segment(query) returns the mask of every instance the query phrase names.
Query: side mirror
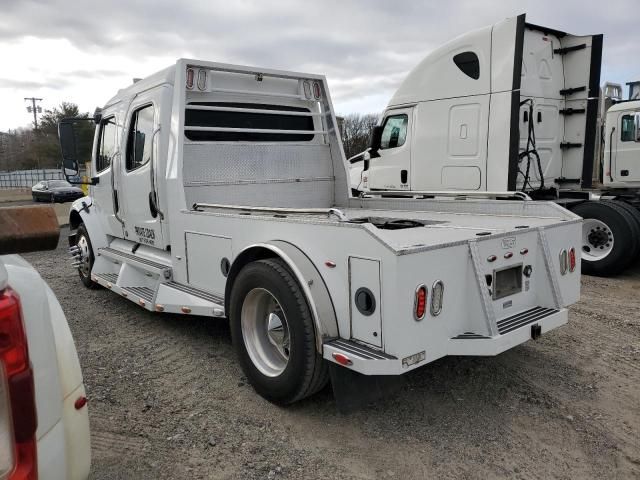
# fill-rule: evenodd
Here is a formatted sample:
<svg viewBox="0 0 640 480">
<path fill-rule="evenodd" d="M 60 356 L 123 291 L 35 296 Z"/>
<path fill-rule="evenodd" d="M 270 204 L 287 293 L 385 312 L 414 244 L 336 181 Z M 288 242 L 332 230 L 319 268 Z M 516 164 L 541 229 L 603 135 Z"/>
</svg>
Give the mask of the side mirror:
<svg viewBox="0 0 640 480">
<path fill-rule="evenodd" d="M 77 139 L 75 127 L 75 121 L 62 119 L 59 123 L 58 126 L 59 139 L 62 153 L 63 167 L 65 176 L 76 176 L 79 172 L 78 162 Z"/>
<path fill-rule="evenodd" d="M 381 143 L 383 130 L 383 126 L 375 126 L 372 131 L 369 154 L 371 158 L 379 157 L 378 151 L 381 147 Z"/>
</svg>

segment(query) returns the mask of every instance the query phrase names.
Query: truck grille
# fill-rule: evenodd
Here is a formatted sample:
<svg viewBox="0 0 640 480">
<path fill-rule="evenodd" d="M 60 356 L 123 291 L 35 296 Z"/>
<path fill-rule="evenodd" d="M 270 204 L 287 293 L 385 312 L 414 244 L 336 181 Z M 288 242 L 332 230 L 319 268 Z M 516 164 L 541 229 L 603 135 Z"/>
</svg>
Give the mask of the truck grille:
<svg viewBox="0 0 640 480">
<path fill-rule="evenodd" d="M 558 312 L 558 310 L 541 307 L 535 307 L 528 310 L 512 316 L 499 320 L 497 323 L 499 334 L 505 334 L 526 325 Z"/>
</svg>

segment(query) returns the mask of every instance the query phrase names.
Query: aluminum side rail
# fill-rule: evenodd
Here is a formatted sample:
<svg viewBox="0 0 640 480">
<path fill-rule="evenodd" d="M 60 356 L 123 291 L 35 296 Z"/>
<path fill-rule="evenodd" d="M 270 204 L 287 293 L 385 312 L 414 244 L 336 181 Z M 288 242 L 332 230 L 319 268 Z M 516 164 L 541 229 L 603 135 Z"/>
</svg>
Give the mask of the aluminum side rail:
<svg viewBox="0 0 640 480">
<path fill-rule="evenodd" d="M 527 201 L 532 200 L 530 196 L 523 192 L 517 191 L 506 191 L 502 192 L 480 191 L 476 192 L 462 191 L 404 191 L 382 190 L 375 190 L 363 194 L 360 198 L 368 198 L 377 196 L 410 197 L 417 197 L 421 196 L 434 197 L 464 197 L 491 198 L 495 199 L 499 197 L 510 197 Z"/>
<path fill-rule="evenodd" d="M 336 208 L 296 208 L 274 207 L 239 206 L 232 205 L 201 203 L 195 203 L 192 209 L 199 211 L 203 209 L 220 209 L 242 211 L 248 211 L 264 213 L 276 213 L 283 214 L 287 213 L 292 214 L 303 214 L 335 216 L 342 221 L 348 220 L 348 217 L 340 210 Z"/>
</svg>

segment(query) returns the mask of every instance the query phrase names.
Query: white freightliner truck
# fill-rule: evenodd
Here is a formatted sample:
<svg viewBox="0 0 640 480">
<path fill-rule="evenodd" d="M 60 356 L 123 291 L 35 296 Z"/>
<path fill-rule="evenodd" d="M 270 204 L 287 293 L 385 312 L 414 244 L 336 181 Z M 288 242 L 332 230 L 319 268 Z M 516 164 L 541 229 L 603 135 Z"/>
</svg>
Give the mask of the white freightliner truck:
<svg viewBox="0 0 640 480">
<path fill-rule="evenodd" d="M 349 392 L 363 394 L 382 388 L 379 383 L 448 355 L 495 355 L 567 322 L 567 307 L 579 299 L 580 267 L 575 254 L 580 245 L 581 219 L 553 202 L 535 202 L 518 193 L 503 193 L 507 200 L 493 200 L 488 192 L 477 198 L 402 199 L 352 198 L 349 192 L 346 163 L 325 78 L 321 76 L 182 59 L 174 65 L 119 91 L 96 116 L 90 195 L 74 202 L 70 214 L 71 248 L 82 282 L 90 288 L 98 284 L 150 311 L 229 318 L 234 346 L 247 378 L 261 395 L 285 405 L 318 391 L 331 378 L 337 399 Z M 59 130 L 66 174 L 75 175 L 77 170 L 75 119 L 61 121 Z M 374 390 L 361 386 L 375 380 Z"/>
<path fill-rule="evenodd" d="M 640 202 L 640 100 L 614 104 L 604 100 L 612 95 L 607 91 L 599 107 L 602 35 L 577 36 L 527 23 L 524 14 L 458 37 L 432 52 L 411 71 L 391 99 L 373 136 L 372 148 L 349 159 L 351 186 L 355 193 L 413 196 L 410 192 L 430 190 L 500 191 L 522 190 L 534 198 L 556 201 L 585 218 L 581 245 L 583 272 L 604 275 L 616 273 L 632 263 L 640 251 L 640 216 L 636 208 Z"/>
</svg>

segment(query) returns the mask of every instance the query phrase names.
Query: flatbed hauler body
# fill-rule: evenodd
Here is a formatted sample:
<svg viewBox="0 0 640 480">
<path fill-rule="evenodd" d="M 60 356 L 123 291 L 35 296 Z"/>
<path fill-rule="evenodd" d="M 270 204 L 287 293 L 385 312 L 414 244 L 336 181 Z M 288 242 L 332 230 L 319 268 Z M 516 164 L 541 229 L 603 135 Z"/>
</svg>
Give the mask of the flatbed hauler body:
<svg viewBox="0 0 640 480">
<path fill-rule="evenodd" d="M 83 282 L 90 287 L 100 284 L 151 311 L 229 318 L 234 344 L 246 375 L 259 393 L 278 403 L 290 403 L 318 391 L 327 381 L 330 364 L 334 378 L 347 369 L 370 376 L 401 374 L 446 355 L 494 355 L 567 322 L 567 307 L 579 299 L 580 267 L 575 255 L 582 231 L 579 217 L 551 202 L 534 202 L 515 194 L 425 194 L 420 198 L 350 198 L 344 156 L 325 79 L 320 76 L 218 64 L 192 60 L 179 60 L 176 65 L 120 91 L 97 116 L 91 195 L 74 203 L 70 215 L 71 251 Z M 61 121 L 60 132 L 67 174 L 77 169 L 73 131 L 74 120 Z M 512 199 L 491 200 L 495 195 Z"/>
</svg>

